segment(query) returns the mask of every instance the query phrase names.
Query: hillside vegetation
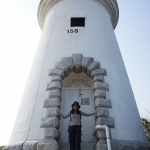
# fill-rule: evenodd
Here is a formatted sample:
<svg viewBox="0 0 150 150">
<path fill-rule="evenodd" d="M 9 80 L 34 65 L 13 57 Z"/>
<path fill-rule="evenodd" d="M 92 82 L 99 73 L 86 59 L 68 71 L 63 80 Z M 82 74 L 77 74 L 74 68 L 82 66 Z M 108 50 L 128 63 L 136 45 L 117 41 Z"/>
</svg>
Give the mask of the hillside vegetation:
<svg viewBox="0 0 150 150">
<path fill-rule="evenodd" d="M 6 146 L 0 146 L 0 150 L 1 150 Z"/>
</svg>

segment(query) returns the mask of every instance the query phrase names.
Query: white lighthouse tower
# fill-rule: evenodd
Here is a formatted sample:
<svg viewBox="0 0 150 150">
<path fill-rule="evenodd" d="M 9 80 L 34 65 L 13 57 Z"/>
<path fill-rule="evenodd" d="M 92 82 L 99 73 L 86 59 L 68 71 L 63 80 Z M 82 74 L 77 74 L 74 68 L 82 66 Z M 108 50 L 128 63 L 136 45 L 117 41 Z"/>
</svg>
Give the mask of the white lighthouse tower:
<svg viewBox="0 0 150 150">
<path fill-rule="evenodd" d="M 119 12 L 116 0 L 41 0 L 38 11 L 38 18 L 40 26 L 43 31 L 36 55 L 21 103 L 12 134 L 10 138 L 9 145 L 3 149 L 16 150 L 20 150 L 24 149 L 29 150 L 69 150 L 68 135 L 67 131 L 70 118 L 63 120 L 58 116 L 57 107 L 59 107 L 62 113 L 66 114 L 70 111 L 72 102 L 77 101 L 80 103 L 82 111 L 89 113 L 93 112 L 97 108 L 99 113 L 94 117 L 82 117 L 82 142 L 81 146 L 83 150 L 110 150 L 146 150 L 150 149 L 147 142 L 133 94 L 126 71 L 113 29 L 117 26 Z M 102 128 L 97 127 L 108 127 L 108 133 Z M 110 143 L 108 142 L 110 138 Z"/>
</svg>

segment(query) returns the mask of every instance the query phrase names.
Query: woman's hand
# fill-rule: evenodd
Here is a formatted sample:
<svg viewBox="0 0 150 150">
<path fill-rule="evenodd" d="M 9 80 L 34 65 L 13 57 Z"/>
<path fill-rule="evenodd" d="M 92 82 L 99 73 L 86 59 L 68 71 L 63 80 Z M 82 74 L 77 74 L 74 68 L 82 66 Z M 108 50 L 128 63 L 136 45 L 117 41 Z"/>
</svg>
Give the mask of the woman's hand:
<svg viewBox="0 0 150 150">
<path fill-rule="evenodd" d="M 57 110 L 58 114 L 60 111 L 60 109 L 58 107 Z"/>
<path fill-rule="evenodd" d="M 95 109 L 95 114 L 97 114 L 98 110 L 99 109 Z"/>
</svg>

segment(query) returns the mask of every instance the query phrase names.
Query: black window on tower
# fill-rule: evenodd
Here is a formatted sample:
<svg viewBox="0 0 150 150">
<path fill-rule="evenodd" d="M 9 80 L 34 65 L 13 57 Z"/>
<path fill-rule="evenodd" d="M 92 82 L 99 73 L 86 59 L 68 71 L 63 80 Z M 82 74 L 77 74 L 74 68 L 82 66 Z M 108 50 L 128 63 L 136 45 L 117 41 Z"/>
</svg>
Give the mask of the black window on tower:
<svg viewBox="0 0 150 150">
<path fill-rule="evenodd" d="M 85 17 L 74 17 L 72 18 L 71 19 L 71 27 L 85 27 Z"/>
</svg>

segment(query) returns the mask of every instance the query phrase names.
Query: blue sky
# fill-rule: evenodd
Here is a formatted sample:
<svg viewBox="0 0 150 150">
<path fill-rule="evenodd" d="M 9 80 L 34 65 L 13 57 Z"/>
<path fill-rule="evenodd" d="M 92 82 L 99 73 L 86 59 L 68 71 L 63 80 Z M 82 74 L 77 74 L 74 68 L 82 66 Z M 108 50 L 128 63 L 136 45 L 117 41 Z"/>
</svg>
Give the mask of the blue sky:
<svg viewBox="0 0 150 150">
<path fill-rule="evenodd" d="M 1 118 L 0 131 L 1 134 L 0 139 L 0 145 L 7 144 L 10 136 L 15 119 L 24 89 L 28 76 L 34 57 L 38 44 L 41 33 L 41 29 L 39 27 L 37 19 L 37 11 L 39 0 L 0 0 L 0 16 L 1 20 L 0 29 L 0 66 L 1 70 L 0 87 L 1 94 L 0 95 L 0 120 Z M 120 12 L 119 21 L 115 31 L 118 42 L 131 84 L 137 104 L 141 116 L 146 117 L 148 114 L 146 110 L 150 111 L 150 44 L 150 0 L 118 0 L 119 10 Z"/>
</svg>

